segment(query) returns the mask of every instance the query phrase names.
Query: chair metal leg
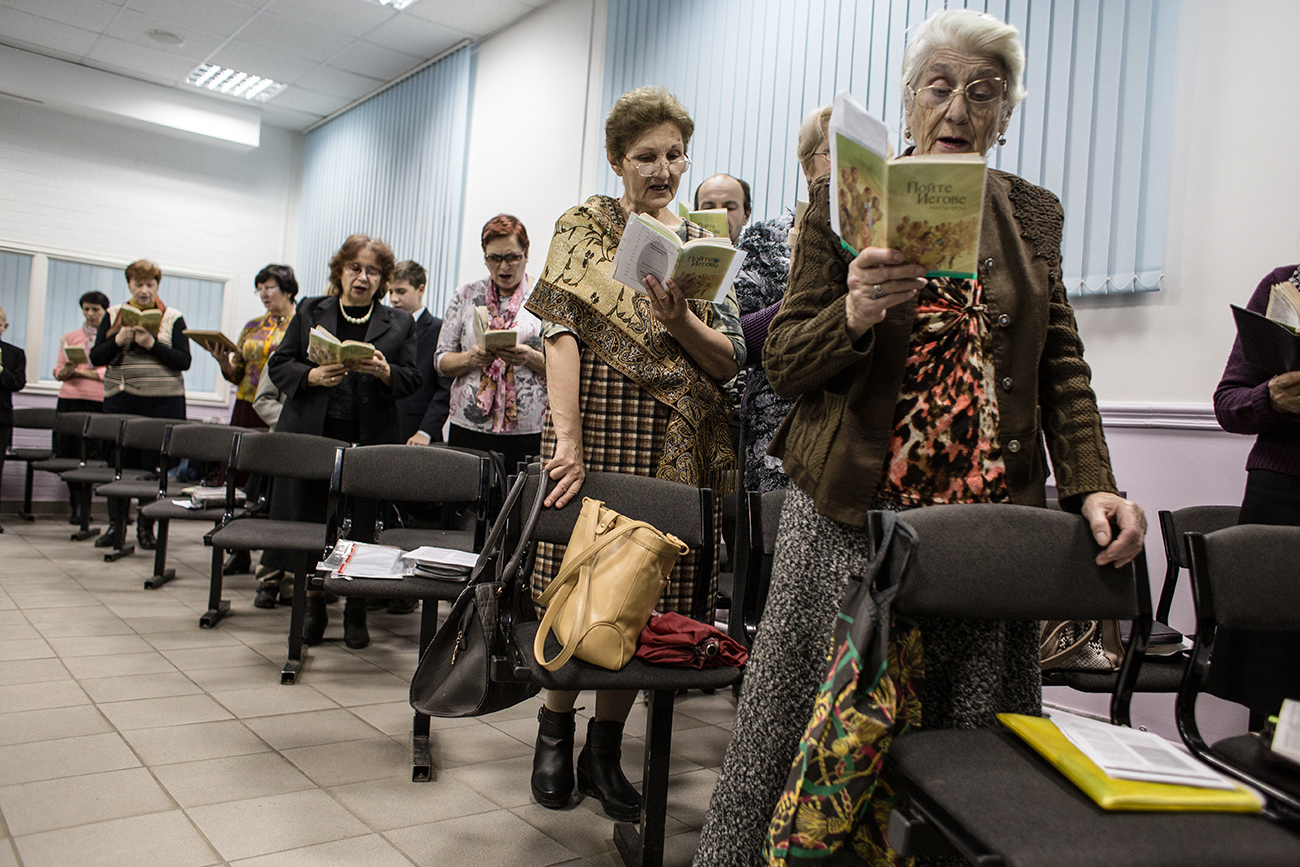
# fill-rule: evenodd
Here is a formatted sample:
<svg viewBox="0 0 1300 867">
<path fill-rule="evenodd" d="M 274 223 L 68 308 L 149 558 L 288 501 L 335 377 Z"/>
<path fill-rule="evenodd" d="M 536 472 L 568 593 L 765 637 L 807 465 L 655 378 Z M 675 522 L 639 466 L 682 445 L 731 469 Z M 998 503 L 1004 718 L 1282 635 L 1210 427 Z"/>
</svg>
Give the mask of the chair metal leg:
<svg viewBox="0 0 1300 867">
<path fill-rule="evenodd" d="M 24 492 L 22 511 L 19 514 L 22 519 L 28 521 L 34 521 L 35 516 L 32 511 L 32 499 L 33 493 L 34 471 L 32 461 L 27 461 L 26 466 Z"/>
<path fill-rule="evenodd" d="M 223 585 L 222 566 L 224 550 L 214 546 L 212 550 L 208 610 L 200 617 L 200 628 L 213 628 L 229 612 L 230 602 L 222 599 Z"/>
<path fill-rule="evenodd" d="M 119 546 L 115 550 L 104 555 L 105 562 L 114 562 L 124 557 L 132 555 L 136 549 L 134 543 L 128 540 L 126 533 L 126 516 L 130 506 L 130 500 L 123 501 L 119 498 L 108 500 L 109 522 L 109 531 L 115 533 Z"/>
<path fill-rule="evenodd" d="M 77 495 L 81 505 L 81 522 L 78 531 L 70 535 L 71 541 L 82 541 L 99 535 L 99 531 L 90 525 L 91 493 L 91 486 L 88 484 L 78 485 Z"/>
<path fill-rule="evenodd" d="M 299 556 L 296 566 L 288 641 L 288 658 L 281 674 L 281 685 L 290 685 L 296 682 L 297 673 L 301 670 L 303 658 L 303 630 L 305 618 L 306 592 L 310 572 L 315 563 L 309 557 Z"/>
<path fill-rule="evenodd" d="M 159 518 L 157 522 L 155 534 L 156 540 L 154 574 L 144 582 L 145 589 L 157 589 L 175 578 L 175 570 L 166 568 L 166 559 L 169 519 Z M 124 523 L 123 533 L 125 537 L 126 529 Z"/>
<path fill-rule="evenodd" d="M 614 831 L 614 841 L 623 863 L 629 867 L 662 867 L 663 861 L 667 794 L 671 748 L 673 709 L 676 694 L 672 689 L 651 692 L 647 710 L 646 750 L 642 789 L 642 815 L 640 828 L 631 823 L 617 822 Z"/>
<path fill-rule="evenodd" d="M 432 769 L 430 741 L 430 716 L 418 712 L 414 714 L 413 727 L 412 750 L 413 755 L 412 766 L 412 782 L 429 782 L 432 778 Z"/>
</svg>

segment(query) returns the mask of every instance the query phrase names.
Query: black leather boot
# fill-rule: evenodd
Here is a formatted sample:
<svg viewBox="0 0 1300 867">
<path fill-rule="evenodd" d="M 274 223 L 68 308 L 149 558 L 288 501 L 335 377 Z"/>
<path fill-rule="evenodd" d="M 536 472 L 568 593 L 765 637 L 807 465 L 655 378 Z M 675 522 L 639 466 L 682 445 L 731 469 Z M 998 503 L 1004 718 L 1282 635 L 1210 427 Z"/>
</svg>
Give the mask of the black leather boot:
<svg viewBox="0 0 1300 867">
<path fill-rule="evenodd" d="M 568 804 L 574 789 L 573 749 L 574 745 L 575 711 L 564 713 L 553 712 L 543 707 L 538 714 L 539 726 L 534 755 L 531 788 L 534 799 L 540 804 L 551 809 L 561 809 Z"/>
<path fill-rule="evenodd" d="M 622 722 L 592 720 L 588 724 L 586 741 L 577 761 L 577 788 L 583 794 L 598 798 L 606 814 L 617 821 L 638 822 L 641 810 L 641 796 L 624 776 L 621 767 L 621 746 L 624 726 Z"/>
<path fill-rule="evenodd" d="M 303 627 L 303 639 L 305 644 L 309 646 L 319 645 L 323 640 L 324 633 L 328 622 L 328 613 L 324 596 L 319 595 L 306 597 L 306 609 Z"/>
<path fill-rule="evenodd" d="M 223 565 L 222 570 L 222 575 L 231 575 L 247 573 L 252 571 L 250 551 L 245 550 L 240 551 L 233 551 L 227 558 Z"/>
<path fill-rule="evenodd" d="M 353 649 L 360 649 L 366 647 L 370 641 L 366 620 L 366 600 L 361 597 L 348 597 L 345 602 L 344 615 L 344 638 L 346 646 Z"/>
<path fill-rule="evenodd" d="M 137 541 L 140 548 L 144 550 L 154 550 L 157 546 L 157 542 L 154 531 L 154 520 L 141 517 L 137 523 Z"/>
</svg>

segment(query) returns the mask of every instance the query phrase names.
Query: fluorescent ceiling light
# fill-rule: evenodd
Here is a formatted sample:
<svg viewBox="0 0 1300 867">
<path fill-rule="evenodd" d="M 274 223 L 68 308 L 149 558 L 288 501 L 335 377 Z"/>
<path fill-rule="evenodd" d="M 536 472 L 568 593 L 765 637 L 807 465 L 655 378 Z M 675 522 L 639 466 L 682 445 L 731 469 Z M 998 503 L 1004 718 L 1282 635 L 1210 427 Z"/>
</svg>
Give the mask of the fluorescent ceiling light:
<svg viewBox="0 0 1300 867">
<path fill-rule="evenodd" d="M 283 90 L 287 85 L 269 79 L 212 64 L 203 64 L 193 70 L 186 80 L 187 84 L 217 93 L 259 102 L 265 102 Z"/>
<path fill-rule="evenodd" d="M 412 4 L 416 0 L 368 0 L 379 5 L 391 7 L 396 10 L 401 10 Z"/>
</svg>

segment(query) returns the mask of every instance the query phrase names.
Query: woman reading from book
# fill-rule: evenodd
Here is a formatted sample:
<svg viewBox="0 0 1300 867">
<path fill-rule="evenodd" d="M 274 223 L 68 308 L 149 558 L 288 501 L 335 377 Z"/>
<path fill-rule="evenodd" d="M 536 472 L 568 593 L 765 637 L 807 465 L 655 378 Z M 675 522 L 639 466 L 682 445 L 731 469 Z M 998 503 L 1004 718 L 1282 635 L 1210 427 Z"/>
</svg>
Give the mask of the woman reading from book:
<svg viewBox="0 0 1300 867">
<path fill-rule="evenodd" d="M 278 347 L 294 309 L 298 285 L 292 268 L 286 265 L 268 264 L 255 277 L 255 292 L 267 312 L 247 322 L 235 342 L 237 351 L 230 351 L 228 341 L 206 340 L 191 332 L 191 336 L 214 356 L 220 366 L 223 378 L 236 386 L 236 396 L 230 421 L 232 425 L 254 429 L 267 429 L 266 425 L 252 405 L 269 356 Z M 265 609 L 274 607 L 277 592 L 282 592 L 279 572 L 259 570 L 259 587 L 254 604 Z M 249 572 L 251 564 L 250 552 L 239 551 L 231 554 L 222 568 L 225 575 Z M 237 480 L 246 490 L 250 500 L 255 501 L 261 492 L 261 482 L 255 477 L 247 481 Z"/>
<path fill-rule="evenodd" d="M 329 262 L 328 295 L 303 300 L 290 322 L 283 338 L 267 364 L 267 374 L 286 397 L 276 431 L 324 436 L 360 445 L 402 442 L 397 401 L 413 393 L 422 381 L 416 365 L 417 344 L 414 320 L 408 313 L 379 303 L 394 273 L 395 257 L 387 243 L 359 233 L 348 237 Z M 328 483 L 283 479 L 274 486 L 271 503 L 271 518 L 302 521 L 324 521 Z M 311 331 L 319 326 L 340 340 L 364 341 L 374 347 L 373 357 L 346 368 L 343 364 L 316 364 L 308 358 Z M 350 648 L 364 648 L 369 642 L 364 598 L 348 597 L 344 613 L 344 640 Z M 328 617 L 324 595 L 309 591 L 304 633 L 305 643 L 314 646 L 322 641 Z M 261 561 L 266 568 L 292 572 L 292 558 L 268 550 Z M 359 527 L 374 522 L 359 521 Z"/>
<path fill-rule="evenodd" d="M 1240 524 L 1300 525 L 1300 371 L 1287 371 L 1275 374 L 1246 360 L 1240 338 L 1236 339 L 1214 395 L 1215 416 L 1224 431 L 1256 436 L 1246 463 L 1247 480 L 1239 518 Z M 1300 696 L 1300 671 L 1260 670 L 1248 662 L 1252 654 L 1269 659 L 1300 656 L 1300 635 L 1282 632 L 1267 636 L 1220 628 L 1216 634 L 1210 677 L 1217 686 L 1216 695 L 1237 695 L 1238 685 L 1268 683 L 1280 698 Z M 1247 303 L 1247 309 L 1262 314 L 1269 308 L 1270 298 L 1275 292 L 1284 297 L 1300 292 L 1300 265 L 1286 265 L 1273 270 L 1260 282 Z M 1251 718 L 1251 728 L 1256 731 L 1266 720 Z"/>
<path fill-rule="evenodd" d="M 61 412 L 101 412 L 104 396 L 103 376 L 106 369 L 93 366 L 89 360 L 89 353 L 94 344 L 99 325 L 111 303 L 103 292 L 94 291 L 83 294 L 79 300 L 79 311 L 84 321 L 80 328 L 63 335 L 53 374 L 55 379 L 61 383 L 55 408 Z M 78 455 L 77 437 L 56 433 L 54 440 L 55 453 L 59 456 L 70 457 Z M 81 524 L 79 497 L 75 496 L 69 483 L 69 497 L 71 508 L 70 524 Z"/>
<path fill-rule="evenodd" d="M 686 149 L 695 125 L 678 100 L 661 87 L 642 87 L 620 96 L 605 124 L 607 160 L 624 185 L 621 198 L 595 196 L 559 217 L 543 272 L 526 306 L 545 321 L 549 407 L 542 442 L 543 467 L 556 483 L 545 504 L 563 506 L 579 494 L 587 470 L 634 473 L 715 489 L 715 505 L 734 487 L 735 459 L 728 429 L 730 408 L 719 386 L 734 376 L 746 357 L 733 292 L 720 304 L 685 299 L 679 287 L 646 277 L 643 294 L 611 279 L 615 251 L 632 214 L 646 214 L 675 231 L 682 240 L 707 234 L 699 227 L 675 217 L 669 209 L 689 160 Z M 579 790 L 600 799 L 605 813 L 618 820 L 637 821 L 641 797 L 625 778 L 620 767 L 622 728 L 635 697 L 635 692 L 599 692 L 578 767 Z M 557 810 L 568 802 L 576 783 L 573 759 L 575 693 L 548 692 L 540 715 L 531 785 L 535 800 Z M 699 574 L 697 553 L 680 558 L 656 610 L 689 613 L 697 582 L 713 599 L 716 574 Z M 541 545 L 536 564 L 534 594 L 539 596 L 557 572 L 565 547 Z"/>
<path fill-rule="evenodd" d="M 183 315 L 177 308 L 166 306 L 157 293 L 163 272 L 150 260 L 138 260 L 125 268 L 125 275 L 131 294 L 129 301 L 108 308 L 99 324 L 95 343 L 90 352 L 90 364 L 105 368 L 103 411 L 107 413 L 125 413 L 157 418 L 186 419 L 184 371 L 189 369 L 192 360 Z M 141 518 L 137 523 L 137 540 L 142 549 L 156 548 L 152 520 Z M 137 469 L 153 469 L 152 458 L 142 455 L 129 455 L 124 458 L 124 466 Z M 111 527 L 93 543 L 98 547 L 119 547 L 122 540 L 116 539 Z"/>
<path fill-rule="evenodd" d="M 794 808 L 780 799 L 824 673 L 834 621 L 850 574 L 860 574 L 868 559 L 867 514 L 872 509 L 904 510 L 943 503 L 992 502 L 1045 506 L 1046 457 L 1051 456 L 1061 506 L 1090 520 L 1101 564 L 1127 564 L 1140 552 L 1146 525 L 1142 509 L 1117 495 L 1100 419 L 1060 270 L 1062 210 L 1054 195 L 1004 171 L 987 171 L 977 279 L 923 278 L 927 269 L 884 247 L 849 254 L 830 228 L 829 177 L 816 181 L 794 253 L 786 299 L 770 328 L 763 361 L 776 393 L 799 399 L 770 448 L 792 481 L 781 516 L 771 587 L 745 678 L 733 735 L 702 833 L 696 865 L 765 864 L 764 845 L 772 814 Z M 908 155 L 986 153 L 1006 130 L 1014 107 L 1023 97 L 1024 53 L 1015 27 L 967 9 L 938 12 L 916 28 L 902 58 L 902 78 Z M 897 703 L 885 710 L 902 724 L 944 727 L 992 726 L 997 712 L 1040 713 L 1041 691 L 1037 624 L 933 620 L 892 630 L 889 674 L 897 686 Z M 824 804 L 825 814 L 802 825 L 813 848 L 826 827 L 854 826 L 853 850 L 872 864 L 896 863 L 883 835 L 891 795 L 879 784 L 863 818 L 854 825 L 853 806 Z"/>
<path fill-rule="evenodd" d="M 525 226 L 515 217 L 501 213 L 487 222 L 481 230 L 481 244 L 488 273 L 487 277 L 461 285 L 451 297 L 438 339 L 435 362 L 438 373 L 454 378 L 450 395 L 448 444 L 501 453 L 507 472 L 513 473 L 517 464 L 539 453 L 543 417 L 546 407 L 545 359 L 539 319 L 523 307 L 534 285 L 525 272 L 530 244 Z"/>
</svg>

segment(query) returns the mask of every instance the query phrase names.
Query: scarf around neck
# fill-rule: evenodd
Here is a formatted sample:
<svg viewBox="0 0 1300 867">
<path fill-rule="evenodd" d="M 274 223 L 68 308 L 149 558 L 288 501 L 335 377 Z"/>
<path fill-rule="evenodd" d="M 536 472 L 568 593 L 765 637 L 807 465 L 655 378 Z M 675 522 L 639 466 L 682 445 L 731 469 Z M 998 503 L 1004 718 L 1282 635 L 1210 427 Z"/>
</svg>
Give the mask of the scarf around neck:
<svg viewBox="0 0 1300 867">
<path fill-rule="evenodd" d="M 492 429 L 494 433 L 512 433 L 518 428 L 518 413 L 515 374 L 515 366 L 498 357 L 482 371 L 475 401 L 485 417 L 492 419 Z M 518 285 L 503 305 L 500 292 L 493 280 L 488 280 L 485 292 L 485 304 L 489 313 L 488 329 L 494 330 L 514 328 L 518 312 L 529 289 L 530 280 L 525 273 Z"/>
</svg>

